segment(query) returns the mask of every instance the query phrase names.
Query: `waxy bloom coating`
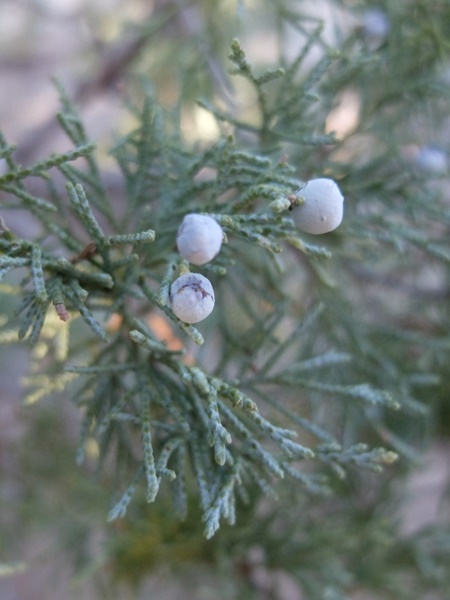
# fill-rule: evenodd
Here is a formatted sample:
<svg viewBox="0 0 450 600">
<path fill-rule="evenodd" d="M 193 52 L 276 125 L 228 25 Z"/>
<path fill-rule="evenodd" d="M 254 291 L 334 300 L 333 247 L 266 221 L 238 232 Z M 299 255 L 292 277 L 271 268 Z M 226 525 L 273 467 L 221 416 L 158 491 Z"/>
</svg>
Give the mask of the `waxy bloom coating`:
<svg viewBox="0 0 450 600">
<path fill-rule="evenodd" d="M 291 215 L 295 223 L 300 230 L 306 233 L 315 234 L 321 234 L 329 232 L 333 230 L 339 226 L 343 217 L 343 206 L 344 198 L 338 186 L 332 179 L 326 178 L 311 179 L 301 188 L 296 193 L 297 198 L 304 200 L 303 204 L 297 206 L 293 205 Z"/>
<path fill-rule="evenodd" d="M 215 297 L 213 288 L 210 281 L 201 274 L 193 273 L 190 273 L 179 276 L 172 284 L 170 290 L 170 302 L 173 312 L 178 318 L 186 323 L 196 323 L 202 321 L 212 312 L 215 302 Z"/>
<path fill-rule="evenodd" d="M 191 263 L 197 265 L 201 265 L 209 262 L 219 253 L 223 239 L 223 232 L 221 227 L 213 218 L 206 215 L 196 214 L 188 214 L 184 218 L 179 228 L 176 241 L 178 250 L 183 257 Z"/>
</svg>

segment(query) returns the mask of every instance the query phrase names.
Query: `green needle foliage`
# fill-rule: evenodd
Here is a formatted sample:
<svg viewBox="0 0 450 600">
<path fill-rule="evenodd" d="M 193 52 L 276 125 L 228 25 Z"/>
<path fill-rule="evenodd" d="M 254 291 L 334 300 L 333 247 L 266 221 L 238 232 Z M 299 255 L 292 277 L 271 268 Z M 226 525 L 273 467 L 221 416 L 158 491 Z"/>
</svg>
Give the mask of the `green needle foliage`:
<svg viewBox="0 0 450 600">
<path fill-rule="evenodd" d="M 339 32 L 335 45 L 327 43 L 320 20 L 303 15 L 302 2 L 256 2 L 278 29 L 279 40 L 294 29 L 298 48 L 281 54 L 266 68 L 251 63 L 244 44 L 234 38 L 221 67 L 222 92 L 203 84 L 212 62 L 184 56 L 178 98 L 169 106 L 161 101 L 148 75 L 132 80 L 128 109 L 135 123 L 110 149 L 123 185 L 112 197 L 104 182 L 101 155 L 88 137 L 76 107 L 58 83 L 62 107 L 58 120 L 74 148 L 25 168 L 16 163 L 12 146 L 0 137 L 0 154 L 6 167 L 1 175 L 0 268 L 2 298 L 13 298 L 16 314 L 5 319 L 0 335 L 4 343 L 26 342 L 31 348 L 25 402 L 31 404 L 55 393 L 73 401 L 83 418 L 77 459 L 80 464 L 95 451 L 98 469 L 111 496 L 108 520 L 130 519 L 126 544 L 119 536 L 109 558 L 126 564 L 133 554 L 133 527 L 174 528 L 174 540 L 191 530 L 199 561 L 208 553 L 198 535 L 199 526 L 217 554 L 224 522 L 223 545 L 244 562 L 252 545 L 263 544 L 267 569 L 284 569 L 299 582 L 306 598 L 344 598 L 359 586 L 387 597 L 412 597 L 409 591 L 450 585 L 441 558 L 450 541 L 449 524 L 414 541 L 397 538 L 388 520 L 396 481 L 403 477 L 407 463 L 421 458 L 445 384 L 450 345 L 448 316 L 449 209 L 443 181 L 448 173 L 412 160 L 407 151 L 431 144 L 439 132 L 439 117 L 448 111 L 449 84 L 443 75 L 449 59 L 448 37 L 449 5 L 438 1 L 432 11 L 426 1 L 378 3 L 390 27 L 375 45 L 372 32 L 353 26 Z M 344 222 L 337 230 L 319 237 L 300 233 L 290 216 L 292 198 L 304 182 L 314 177 L 334 178 L 345 196 Z M 191 212 L 209 214 L 221 225 L 226 238 L 219 255 L 210 264 L 193 268 L 176 252 L 176 233 L 184 216 Z M 171 311 L 169 296 L 171 282 L 189 269 L 206 275 L 215 287 L 216 304 L 212 315 L 198 326 L 184 323 Z M 193 111 L 192 81 L 197 82 L 197 104 L 214 116 L 221 134 L 211 143 L 190 140 L 183 129 L 183 111 Z M 326 122 L 347 95 L 357 99 L 356 123 L 344 133 L 329 132 Z M 20 239 L 8 224 L 9 213 L 25 209 L 40 228 L 32 239 Z M 253 111 L 228 98 L 228 88 L 244 84 Z M 216 26 L 209 3 L 194 2 L 211 34 Z M 361 16 L 371 3 L 336 3 Z M 211 36 L 211 59 L 219 61 L 222 39 Z M 132 564 L 136 578 L 144 571 L 145 553 Z M 173 6 L 161 15 L 161 28 L 173 17 Z M 263 497 L 271 508 L 262 516 L 256 511 Z M 252 10 L 242 1 L 243 24 Z M 367 484 L 373 490 L 369 499 L 361 492 Z M 158 553 L 149 541 L 147 556 Z"/>
</svg>

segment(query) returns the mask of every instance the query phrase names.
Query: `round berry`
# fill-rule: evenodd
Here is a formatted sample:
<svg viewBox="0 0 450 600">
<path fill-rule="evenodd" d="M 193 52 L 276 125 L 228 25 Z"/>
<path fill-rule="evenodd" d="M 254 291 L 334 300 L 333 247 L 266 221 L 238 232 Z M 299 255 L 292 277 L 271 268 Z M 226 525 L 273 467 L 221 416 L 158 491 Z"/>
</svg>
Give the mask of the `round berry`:
<svg viewBox="0 0 450 600">
<path fill-rule="evenodd" d="M 419 151 L 416 158 L 416 162 L 422 171 L 432 174 L 439 175 L 443 175 L 449 170 L 449 160 L 447 154 L 442 150 L 436 147 L 430 146 L 424 146 Z"/>
<path fill-rule="evenodd" d="M 219 253 L 223 239 L 223 231 L 219 224 L 210 216 L 198 214 L 188 214 L 184 218 L 178 230 L 176 242 L 178 250 L 183 257 L 191 263 L 197 265 L 201 265 L 209 262 Z"/>
<path fill-rule="evenodd" d="M 374 7 L 365 11 L 362 17 L 362 26 L 363 32 L 369 41 L 375 41 L 382 43 L 387 37 L 390 31 L 391 24 L 387 15 L 382 9 Z"/>
<path fill-rule="evenodd" d="M 186 323 L 196 323 L 202 321 L 212 312 L 215 302 L 214 290 L 210 281 L 202 275 L 197 273 L 189 273 L 179 276 L 172 284 L 170 290 L 170 302 L 173 313 L 181 320 Z"/>
<path fill-rule="evenodd" d="M 332 179 L 326 178 L 311 179 L 295 193 L 296 199 L 304 201 L 298 205 L 293 204 L 292 208 L 291 215 L 295 223 L 300 230 L 306 233 L 313 234 L 323 234 L 332 231 L 340 225 L 343 217 L 343 204 L 344 198 L 338 186 Z"/>
</svg>

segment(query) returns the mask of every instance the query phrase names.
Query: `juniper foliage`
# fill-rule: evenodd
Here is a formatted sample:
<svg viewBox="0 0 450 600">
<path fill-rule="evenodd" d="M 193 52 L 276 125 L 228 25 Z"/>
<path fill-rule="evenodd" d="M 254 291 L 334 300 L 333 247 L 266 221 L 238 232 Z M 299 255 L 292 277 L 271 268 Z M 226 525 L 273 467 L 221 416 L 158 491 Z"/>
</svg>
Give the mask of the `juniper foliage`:
<svg viewBox="0 0 450 600">
<path fill-rule="evenodd" d="M 207 72 L 217 75 L 222 37 L 208 39 L 211 60 L 199 48 L 192 63 L 184 56 L 179 98 L 168 108 L 147 76 L 132 83 L 128 109 L 136 124 L 110 150 L 124 184 L 112 200 L 103 180 L 101 157 L 87 134 L 76 105 L 58 83 L 62 109 L 57 119 L 74 148 L 24 168 L 15 161 L 14 149 L 2 136 L 0 150 L 6 169 L 1 175 L 0 269 L 2 298 L 13 297 L 17 315 L 4 320 L 0 336 L 4 343 L 26 342 L 31 348 L 25 403 L 31 405 L 49 395 L 71 399 L 82 415 L 78 464 L 96 452 L 98 473 L 102 473 L 112 496 L 108 520 L 123 518 L 154 525 L 184 519 L 196 533 L 199 521 L 207 539 L 213 537 L 223 522 L 234 525 L 237 533 L 225 528 L 223 540 L 244 563 L 253 544 L 263 543 L 267 568 L 283 568 L 299 581 L 306 598 L 344 598 L 360 585 L 389 597 L 408 597 L 413 586 L 438 589 L 449 580 L 442 563 L 450 533 L 429 532 L 409 541 L 395 536 L 379 511 L 408 462 L 420 459 L 440 394 L 449 347 L 448 310 L 449 213 L 443 173 L 410 157 L 440 134 L 437 117 L 448 109 L 448 51 L 445 28 L 450 12 L 443 1 L 432 11 L 420 0 L 402 4 L 385 1 L 382 5 L 388 28 L 380 41 L 364 26 L 347 28 L 332 45 L 326 41 L 320 19 L 307 18 L 298 2 L 257 3 L 277 25 L 280 39 L 295 29 L 298 50 L 281 53 L 266 69 L 252 63 L 237 38 L 228 47 L 229 76 L 220 64 L 219 85 L 205 84 Z M 215 261 L 198 269 L 213 281 L 217 302 L 212 316 L 198 327 L 182 323 L 171 311 L 168 295 L 171 282 L 189 267 L 176 252 L 175 235 L 184 215 L 191 212 L 210 214 L 226 232 L 226 242 Z M 291 220 L 289 198 L 307 180 L 321 175 L 337 180 L 345 196 L 345 217 L 339 229 L 320 238 L 299 233 Z M 220 133 L 215 142 L 191 141 L 183 131 L 183 110 L 194 110 L 192 89 L 202 92 L 197 105 L 215 117 Z M 357 118 L 352 128 L 339 135 L 329 131 L 327 118 L 349 95 L 357 100 Z M 25 209 L 40 226 L 33 239 L 20 239 L 8 226 L 8 213 Z M 281 497 L 264 519 L 256 512 L 260 496 Z M 198 1 L 197 8 L 210 32 L 217 30 L 210 7 Z M 175 3 L 161 13 L 161 29 L 182 9 Z M 242 88 L 254 102 L 251 113 L 238 103 Z M 290 506 L 279 530 L 277 506 Z M 36 177 L 48 187 L 46 193 L 33 193 Z M 374 498 L 365 498 L 359 488 L 371 484 Z M 362 553 L 374 564 L 372 571 L 356 558 Z M 352 8 L 360 17 L 370 4 L 362 2 Z M 243 23 L 252 10 L 242 1 Z M 230 102 L 228 90 L 234 84 L 239 92 Z M 127 545 L 117 555 L 127 565 Z M 358 518 L 360 525 L 356 538 L 350 534 Z M 437 287 L 430 281 L 429 272 L 437 273 Z M 244 518 L 257 527 L 251 534 Z M 413 584 L 404 583 L 405 571 Z"/>
</svg>

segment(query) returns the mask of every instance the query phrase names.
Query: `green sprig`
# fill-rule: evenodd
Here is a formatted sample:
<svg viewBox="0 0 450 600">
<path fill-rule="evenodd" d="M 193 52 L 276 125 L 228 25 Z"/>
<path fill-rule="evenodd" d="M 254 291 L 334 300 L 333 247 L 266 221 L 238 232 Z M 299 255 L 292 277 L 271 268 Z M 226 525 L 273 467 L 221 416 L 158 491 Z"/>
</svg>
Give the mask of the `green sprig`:
<svg viewBox="0 0 450 600">
<path fill-rule="evenodd" d="M 44 304 L 48 302 L 48 296 L 45 283 L 44 274 L 42 266 L 42 252 L 40 246 L 34 245 L 31 252 L 31 268 L 37 303 Z"/>
<path fill-rule="evenodd" d="M 107 245 L 107 239 L 103 231 L 93 213 L 90 207 L 89 203 L 82 185 L 80 184 L 73 185 L 72 183 L 67 183 L 66 187 L 69 197 L 77 215 L 83 223 L 95 242 L 101 247 Z"/>
<path fill-rule="evenodd" d="M 73 161 L 81 157 L 84 157 L 95 150 L 95 144 L 86 144 L 67 152 L 36 163 L 30 167 L 16 170 L 0 176 L 0 187 L 9 183 L 22 180 L 31 176 L 45 178 L 49 177 L 47 173 L 52 167 L 57 167 L 67 162 Z"/>
<path fill-rule="evenodd" d="M 154 502 L 159 489 L 159 481 L 155 465 L 151 431 L 150 406 L 150 395 L 144 381 L 140 393 L 140 415 L 141 433 L 144 457 L 144 467 L 147 484 L 147 489 L 146 498 L 148 502 Z"/>
</svg>

